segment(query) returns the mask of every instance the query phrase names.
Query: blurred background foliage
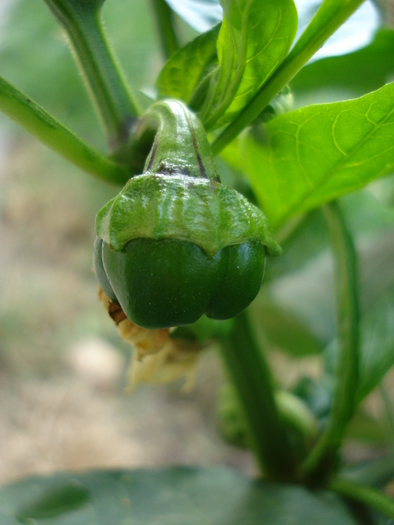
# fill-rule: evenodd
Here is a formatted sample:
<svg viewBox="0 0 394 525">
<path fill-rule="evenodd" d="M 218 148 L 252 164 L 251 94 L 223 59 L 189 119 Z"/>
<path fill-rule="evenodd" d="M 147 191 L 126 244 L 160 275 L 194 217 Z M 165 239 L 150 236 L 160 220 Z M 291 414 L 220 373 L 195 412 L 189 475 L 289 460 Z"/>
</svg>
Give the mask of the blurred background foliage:
<svg viewBox="0 0 394 525">
<path fill-rule="evenodd" d="M 218 435 L 216 394 L 225 379 L 214 351 L 204 353 L 197 375 L 197 387 L 189 394 L 180 393 L 177 387 L 140 387 L 131 398 L 121 394 L 129 352 L 97 300 L 97 287 L 92 270 L 93 225 L 96 211 L 118 190 L 91 179 L 25 134 L 5 118 L 0 116 L 0 351 L 0 420 L 0 483 L 33 472 L 101 466 L 159 465 L 176 462 L 205 464 L 224 463 L 253 473 L 251 458 L 241 450 L 223 445 Z M 280 384 L 301 396 L 320 420 L 327 416 L 330 398 L 332 364 L 335 359 L 335 316 L 331 261 L 321 212 L 317 209 L 289 223 L 276 233 L 284 254 L 269 263 L 263 289 L 250 311 L 263 346 L 270 350 L 270 357 Z M 363 384 L 363 396 L 376 389 L 365 401 L 350 427 L 346 452 L 348 460 L 373 458 L 394 445 L 394 370 L 379 382 L 394 362 L 394 182 L 391 176 L 340 200 L 340 206 L 358 248 L 363 345 L 362 352 L 374 354 L 364 362 L 376 367 L 375 381 Z M 36 101 L 93 146 L 105 150 L 104 138 L 63 34 L 41 0 L 11 0 L 3 10 L 0 22 L 0 74 Z M 291 83 L 295 106 L 359 96 L 381 86 L 394 76 L 394 30 L 386 26 L 379 29 L 368 46 L 343 56 L 329 57 L 309 64 Z M 107 31 L 128 78 L 143 104 L 147 104 L 163 62 L 150 2 L 107 0 L 103 13 Z M 250 191 L 243 176 L 219 162 L 224 181 Z M 198 34 L 177 16 L 176 24 L 184 44 Z"/>
</svg>

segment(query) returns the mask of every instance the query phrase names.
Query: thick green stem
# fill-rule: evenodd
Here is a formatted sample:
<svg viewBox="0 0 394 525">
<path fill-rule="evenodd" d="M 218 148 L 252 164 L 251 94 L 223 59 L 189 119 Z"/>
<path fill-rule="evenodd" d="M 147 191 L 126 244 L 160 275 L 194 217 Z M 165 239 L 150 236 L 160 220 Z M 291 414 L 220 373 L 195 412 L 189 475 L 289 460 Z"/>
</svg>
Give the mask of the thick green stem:
<svg viewBox="0 0 394 525">
<path fill-rule="evenodd" d="M 66 32 L 90 95 L 107 135 L 107 140 L 111 151 L 115 151 L 127 142 L 131 124 L 140 113 L 138 106 L 121 70 L 117 60 L 109 46 L 105 35 L 99 9 L 103 1 L 61 0 L 44 0 Z"/>
<path fill-rule="evenodd" d="M 179 42 L 175 30 L 173 22 L 173 12 L 165 1 L 166 0 L 151 0 L 154 11 L 162 49 L 165 59 L 170 58 L 179 48 Z"/>
<path fill-rule="evenodd" d="M 325 216 L 329 239 L 334 257 L 337 319 L 337 350 L 336 383 L 333 401 L 331 410 L 326 428 L 303 465 L 303 470 L 307 478 L 324 480 L 336 467 L 336 457 L 341 445 L 346 427 L 354 411 L 358 374 L 358 323 L 359 319 L 357 269 L 357 260 L 354 245 L 337 204 L 333 202 L 323 208 Z"/>
<path fill-rule="evenodd" d="M 17 123 L 25 130 L 80 168 L 100 179 L 113 184 L 124 184 L 131 176 L 127 167 L 114 162 L 88 145 L 50 115 L 41 107 L 6 81 L 0 77 L 0 110 Z"/>
<path fill-rule="evenodd" d="M 289 481 L 295 479 L 295 463 L 275 401 L 271 373 L 260 347 L 254 336 L 247 314 L 243 312 L 235 318 L 235 328 L 222 347 L 222 357 L 232 382 L 236 390 L 247 420 L 252 444 L 262 472 L 270 478 L 276 480 Z"/>
<path fill-rule="evenodd" d="M 346 497 L 366 505 L 386 516 L 394 520 L 394 500 L 383 493 L 373 488 L 368 487 L 347 479 L 336 479 L 330 483 L 329 488 L 330 489 Z"/>
<path fill-rule="evenodd" d="M 364 0 L 325 0 L 308 26 L 288 56 L 243 110 L 222 132 L 214 141 L 211 146 L 213 154 L 216 155 L 222 150 L 259 116 L 264 109 L 269 103 L 291 80 L 319 49 L 326 41 L 351 15 L 361 4 Z"/>
</svg>

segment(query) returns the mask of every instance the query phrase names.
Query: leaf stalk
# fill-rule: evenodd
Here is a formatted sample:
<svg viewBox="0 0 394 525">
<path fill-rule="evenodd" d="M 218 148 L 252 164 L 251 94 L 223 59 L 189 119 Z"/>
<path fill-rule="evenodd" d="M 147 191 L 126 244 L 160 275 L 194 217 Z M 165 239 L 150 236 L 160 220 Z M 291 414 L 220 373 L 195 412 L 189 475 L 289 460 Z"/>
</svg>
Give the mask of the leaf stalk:
<svg viewBox="0 0 394 525">
<path fill-rule="evenodd" d="M 81 2 L 73 0 L 44 0 L 60 24 L 66 32 L 89 93 L 106 134 L 109 147 L 111 152 L 115 151 L 127 142 L 130 129 L 135 119 L 140 113 L 139 107 L 122 71 L 115 55 L 108 44 L 100 14 L 100 7 L 103 2 L 91 1 Z"/>
<path fill-rule="evenodd" d="M 19 125 L 23 129 L 83 170 L 108 183 L 123 185 L 130 177 L 129 169 L 125 166 L 118 164 L 87 144 L 48 113 L 41 107 L 6 81 L 0 77 L 0 110 Z"/>
<path fill-rule="evenodd" d="M 337 454 L 340 448 L 346 427 L 353 414 L 356 404 L 355 399 L 358 377 L 359 345 L 359 318 L 358 295 L 357 258 L 352 238 L 346 227 L 345 223 L 337 203 L 333 202 L 323 207 L 328 235 L 334 259 L 334 271 L 336 295 L 337 327 L 337 349 L 336 382 L 333 400 L 328 422 L 325 429 L 303 465 L 303 472 L 306 478 L 325 480 L 336 467 Z"/>
</svg>

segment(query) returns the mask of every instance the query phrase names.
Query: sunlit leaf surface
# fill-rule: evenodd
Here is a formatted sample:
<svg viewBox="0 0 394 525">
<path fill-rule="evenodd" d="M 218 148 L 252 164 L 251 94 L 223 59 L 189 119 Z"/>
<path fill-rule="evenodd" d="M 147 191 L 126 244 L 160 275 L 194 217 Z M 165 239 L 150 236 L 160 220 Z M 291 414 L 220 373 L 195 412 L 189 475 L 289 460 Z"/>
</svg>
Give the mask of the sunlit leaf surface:
<svg viewBox="0 0 394 525">
<path fill-rule="evenodd" d="M 243 164 L 244 170 L 265 212 L 275 228 L 293 215 L 318 206 L 341 195 L 357 190 L 373 180 L 391 173 L 394 169 L 394 84 L 389 84 L 379 90 L 358 99 L 338 103 L 310 106 L 278 117 L 267 124 L 267 136 L 257 140 L 248 135 L 240 139 L 222 155 L 231 163 Z"/>
<path fill-rule="evenodd" d="M 263 10 L 260 0 L 241 0 L 237 2 L 223 0 L 224 17 L 218 39 L 217 46 L 219 64 L 212 78 L 205 102 L 199 113 L 201 119 L 208 129 L 214 126 L 218 127 L 231 119 L 245 106 L 286 55 L 294 38 L 297 24 L 297 16 L 293 0 L 265 0 Z"/>
</svg>

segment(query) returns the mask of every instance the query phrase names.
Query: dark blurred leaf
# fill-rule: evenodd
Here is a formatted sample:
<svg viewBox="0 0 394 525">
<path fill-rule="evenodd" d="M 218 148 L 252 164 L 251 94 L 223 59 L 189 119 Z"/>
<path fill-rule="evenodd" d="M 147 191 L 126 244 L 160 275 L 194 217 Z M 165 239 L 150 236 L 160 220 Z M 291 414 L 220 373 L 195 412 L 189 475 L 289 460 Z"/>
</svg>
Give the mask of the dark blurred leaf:
<svg viewBox="0 0 394 525">
<path fill-rule="evenodd" d="M 340 474 L 342 477 L 354 480 L 369 486 L 380 488 L 384 487 L 391 479 L 394 479 L 394 455 L 390 454 L 378 459 L 364 461 L 356 464 L 345 466 Z"/>
<path fill-rule="evenodd" d="M 219 25 L 211 30 L 199 36 L 178 51 L 165 65 L 160 73 L 156 83 L 160 97 L 171 97 L 180 99 L 188 102 L 202 76 L 206 73 L 209 66 L 217 59 L 216 43 L 220 27 Z"/>
<path fill-rule="evenodd" d="M 257 525 L 277 525 L 287 523 L 294 525 L 318 524 L 323 525 L 356 525 L 354 518 L 340 498 L 334 494 L 309 491 L 299 486 L 290 486 L 258 482 L 224 468 L 209 468 L 177 467 L 168 469 L 107 472 L 94 472 L 82 474 L 61 474 L 48 477 L 35 477 L 3 487 L 0 491 L 0 519 L 2 525 L 18 525 L 22 523 L 38 525 L 114 525 L 130 523 L 170 525 L 199 525 L 203 523 L 211 523 L 217 525 L 234 525 L 238 524 Z M 44 517 L 33 513 L 38 501 L 43 503 L 48 496 L 55 491 L 60 495 L 65 487 L 77 486 L 88 495 L 90 502 L 79 508 L 67 508 L 68 499 L 65 495 L 61 514 Z"/>
<path fill-rule="evenodd" d="M 394 365 L 394 287 L 391 287 L 371 309 L 361 318 L 360 329 L 360 339 L 359 380 L 357 392 L 357 402 L 360 402 L 365 397 L 377 386 L 384 376 Z M 336 359 L 336 345 L 334 341 L 325 350 L 326 371 L 330 374 L 334 374 Z"/>
<path fill-rule="evenodd" d="M 354 100 L 329 104 L 310 106 L 280 116 L 267 123 L 268 143 L 264 144 L 245 134 L 223 152 L 222 157 L 230 163 L 242 163 L 232 158 L 242 159 L 245 174 L 249 180 L 259 202 L 273 226 L 277 227 L 296 214 L 316 207 L 339 196 L 359 189 L 374 179 L 390 174 L 394 167 L 393 145 L 394 141 L 394 83 L 385 86 L 379 90 Z"/>
<path fill-rule="evenodd" d="M 314 210 L 290 222 L 285 227 L 292 228 L 292 222 L 295 223 L 293 229 L 288 232 L 283 230 L 279 230 L 276 235 L 277 241 L 282 247 L 282 253 L 280 257 L 270 259 L 267 265 L 266 271 L 265 282 L 269 282 L 288 273 L 294 272 L 301 268 L 310 259 L 322 252 L 327 248 L 327 242 L 322 215 L 320 210 Z"/>
<path fill-rule="evenodd" d="M 358 236 L 361 234 L 369 234 L 387 231 L 394 228 L 394 208 L 383 205 L 374 195 L 371 191 L 366 190 L 362 190 L 350 194 L 344 197 L 340 200 L 342 213 L 344 214 L 347 223 L 353 235 Z"/>
<path fill-rule="evenodd" d="M 293 355 L 300 355 L 304 344 L 306 350 L 320 347 L 329 343 L 335 336 L 335 315 L 332 276 L 332 265 L 330 255 L 325 249 L 324 232 L 318 215 L 289 242 L 283 245 L 284 251 L 281 257 L 269 261 L 273 278 L 263 286 L 261 293 L 251 308 L 256 312 L 256 322 L 264 327 L 271 342 L 279 346 Z M 361 313 L 364 317 L 391 287 L 394 280 L 394 233 L 391 213 L 379 204 L 376 200 L 361 193 L 341 199 L 341 207 L 355 237 L 359 260 L 360 300 Z M 364 208 L 369 222 L 362 218 Z M 309 337 L 302 336 L 303 331 L 309 333 Z M 319 342 L 309 346 L 312 340 Z M 285 264 L 280 265 L 282 256 Z M 381 227 L 382 233 L 376 235 Z M 300 253 L 297 254 L 298 241 Z M 294 332 L 294 326 L 300 327 Z M 357 211 L 357 202 L 360 206 Z M 287 338 L 287 333 L 292 335 Z"/>
<path fill-rule="evenodd" d="M 362 343 L 361 347 L 360 364 L 358 393 L 357 397 L 360 402 L 381 380 L 387 372 L 394 364 L 394 286 L 382 299 L 365 318 L 361 326 L 361 339 Z"/>
<path fill-rule="evenodd" d="M 327 58 L 306 66 L 300 72 L 291 82 L 291 87 L 294 93 L 298 105 L 297 95 L 301 94 L 305 99 L 309 96 L 316 102 L 322 102 L 360 96 L 383 86 L 394 74 L 394 29 L 382 29 L 377 33 L 373 42 L 368 46 L 356 52 L 342 56 Z"/>
<path fill-rule="evenodd" d="M 280 304 L 276 303 L 266 294 L 262 293 L 251 308 L 251 313 L 255 322 L 257 333 L 261 330 L 271 346 L 282 350 L 295 357 L 301 357 L 307 355 L 321 354 L 323 346 L 316 336 L 300 318 L 295 313 L 288 309 L 283 308 Z"/>
<path fill-rule="evenodd" d="M 203 32 L 207 31 L 222 20 L 222 9 L 220 6 L 219 0 L 166 0 L 169 6 L 187 23 L 193 28 L 199 32 Z"/>
<path fill-rule="evenodd" d="M 297 14 L 292 0 L 266 0 L 263 5 L 259 0 L 242 0 L 235 2 L 228 0 L 222 0 L 224 15 L 218 39 L 217 46 L 219 64 L 212 78 L 205 102 L 199 113 L 201 119 L 208 129 L 220 126 L 232 119 L 253 97 L 256 92 L 286 55 L 294 38 L 297 24 Z"/>
<path fill-rule="evenodd" d="M 363 411 L 359 410 L 352 419 L 349 424 L 346 431 L 345 438 L 349 440 L 357 441 L 362 443 L 383 446 L 387 444 L 387 434 L 383 426 L 375 419 L 374 419 Z"/>
<path fill-rule="evenodd" d="M 90 497 L 88 491 L 75 482 L 71 482 L 53 490 L 49 490 L 40 498 L 23 508 L 19 511 L 17 517 L 20 521 L 28 523 L 28 519 L 33 520 L 39 520 L 49 518 L 59 518 L 65 514 L 71 513 L 75 510 L 83 507 L 90 502 Z"/>
</svg>

